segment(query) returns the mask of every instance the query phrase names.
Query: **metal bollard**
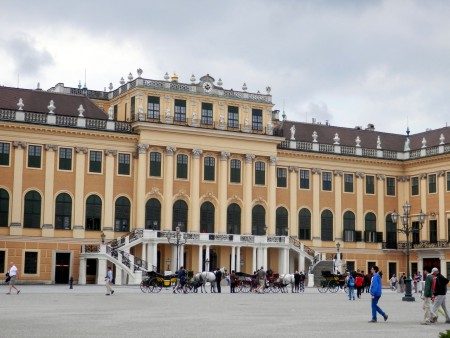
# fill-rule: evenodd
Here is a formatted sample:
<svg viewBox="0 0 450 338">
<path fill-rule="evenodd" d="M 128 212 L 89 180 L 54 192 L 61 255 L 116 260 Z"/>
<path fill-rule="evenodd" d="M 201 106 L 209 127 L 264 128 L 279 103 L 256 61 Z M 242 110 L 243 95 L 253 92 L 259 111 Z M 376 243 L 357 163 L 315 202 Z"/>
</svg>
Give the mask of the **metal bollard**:
<svg viewBox="0 0 450 338">
<path fill-rule="evenodd" d="M 73 277 L 71 277 L 69 281 L 70 289 L 73 289 Z"/>
</svg>

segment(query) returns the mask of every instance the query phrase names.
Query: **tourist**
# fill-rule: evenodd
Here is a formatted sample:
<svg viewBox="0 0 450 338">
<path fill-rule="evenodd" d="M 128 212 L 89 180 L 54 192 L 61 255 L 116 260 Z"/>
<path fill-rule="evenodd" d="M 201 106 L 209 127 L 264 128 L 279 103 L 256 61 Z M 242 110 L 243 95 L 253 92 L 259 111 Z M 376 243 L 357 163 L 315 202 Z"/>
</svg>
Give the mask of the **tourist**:
<svg viewBox="0 0 450 338">
<path fill-rule="evenodd" d="M 14 288 L 15 289 L 17 294 L 19 294 L 21 290 L 17 289 L 15 285 L 16 282 L 18 269 L 17 268 L 14 264 L 15 263 L 11 262 L 9 272 L 8 270 L 10 280 L 9 281 L 9 292 L 6 294 L 10 295 L 11 293 L 12 288 Z"/>
<path fill-rule="evenodd" d="M 230 293 L 235 293 L 236 277 L 235 271 L 233 270 L 232 269 L 230 276 Z"/>
<path fill-rule="evenodd" d="M 396 291 L 396 287 L 397 281 L 396 276 L 397 275 L 393 274 L 390 280 L 391 288 L 394 291 Z"/>
<path fill-rule="evenodd" d="M 221 293 L 221 285 L 222 275 L 222 271 L 219 269 L 217 269 L 215 273 L 216 278 L 217 290 L 218 293 Z"/>
<path fill-rule="evenodd" d="M 348 288 L 348 296 L 349 300 L 355 300 L 354 290 L 355 286 L 355 280 L 351 273 L 349 272 L 347 272 L 347 276 L 345 280 L 345 282 Z"/>
<path fill-rule="evenodd" d="M 295 271 L 294 276 L 294 291 L 295 293 L 299 293 L 300 277 L 300 273 L 297 271 Z"/>
<path fill-rule="evenodd" d="M 437 313 L 439 308 L 442 307 L 446 318 L 446 323 L 450 323 L 450 318 L 446 306 L 446 299 L 447 285 L 449 282 L 449 280 L 439 273 L 439 268 L 433 268 L 431 272 L 434 278 L 432 287 L 434 299 L 434 303 L 432 311 L 432 323 L 436 322 L 438 317 Z"/>
<path fill-rule="evenodd" d="M 424 322 L 420 323 L 423 325 L 430 325 L 432 321 L 431 308 L 432 291 L 433 277 L 431 273 L 429 268 L 425 267 L 423 271 L 424 274 L 425 284 L 423 292 L 423 309 L 425 313 L 424 314 Z"/>
<path fill-rule="evenodd" d="M 375 265 L 371 267 L 372 276 L 370 288 L 370 292 L 372 300 L 371 302 L 372 314 L 372 319 L 368 323 L 377 323 L 377 312 L 382 315 L 386 322 L 389 316 L 378 306 L 378 302 L 382 294 L 382 282 L 378 266 Z"/>
<path fill-rule="evenodd" d="M 362 291 L 364 282 L 364 278 L 362 274 L 358 273 L 355 279 L 355 286 L 357 290 L 357 298 L 361 298 Z"/>
<path fill-rule="evenodd" d="M 261 267 L 257 272 L 257 280 L 259 281 L 259 285 L 258 283 L 257 287 L 256 291 L 260 293 L 264 293 L 264 289 L 266 280 L 266 273 L 262 266 Z"/>
<path fill-rule="evenodd" d="M 114 294 L 114 289 L 113 291 L 111 287 L 113 280 L 113 275 L 112 268 L 109 266 L 107 270 L 107 274 L 105 278 L 106 285 L 106 289 L 107 291 L 106 295 L 109 296 L 113 294 Z"/>
</svg>

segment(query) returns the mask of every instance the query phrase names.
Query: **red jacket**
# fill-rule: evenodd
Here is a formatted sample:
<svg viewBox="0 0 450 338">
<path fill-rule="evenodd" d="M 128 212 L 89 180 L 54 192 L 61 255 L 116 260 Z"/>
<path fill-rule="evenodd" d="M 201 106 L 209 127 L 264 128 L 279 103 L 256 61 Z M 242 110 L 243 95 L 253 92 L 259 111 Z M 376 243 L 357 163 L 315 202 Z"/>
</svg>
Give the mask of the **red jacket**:
<svg viewBox="0 0 450 338">
<path fill-rule="evenodd" d="M 358 275 L 357 276 L 355 280 L 355 286 L 358 287 L 362 287 L 364 282 L 364 278 L 362 276 Z"/>
</svg>

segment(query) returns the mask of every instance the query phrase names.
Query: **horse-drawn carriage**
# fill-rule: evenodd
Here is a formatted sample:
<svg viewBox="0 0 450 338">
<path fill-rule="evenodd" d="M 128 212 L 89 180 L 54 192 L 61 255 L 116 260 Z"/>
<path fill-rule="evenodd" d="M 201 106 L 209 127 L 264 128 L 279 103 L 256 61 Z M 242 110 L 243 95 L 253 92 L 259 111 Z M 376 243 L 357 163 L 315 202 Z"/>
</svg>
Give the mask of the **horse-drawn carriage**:
<svg viewBox="0 0 450 338">
<path fill-rule="evenodd" d="M 176 288 L 177 284 L 177 275 L 175 274 L 165 275 L 158 273 L 154 271 L 147 272 L 147 278 L 143 279 L 140 285 L 140 288 L 143 293 L 158 293 L 164 288 L 166 289 L 173 288 L 175 292 L 182 292 L 181 288 Z M 185 291 L 190 292 L 193 288 L 192 283 L 187 282 L 185 286 Z M 192 271 L 188 271 L 187 274 L 186 280 L 190 280 L 193 274 Z"/>
<path fill-rule="evenodd" d="M 235 292 L 238 292 L 247 293 L 257 288 L 256 279 L 256 275 L 247 274 L 243 272 L 236 272 Z"/>
<path fill-rule="evenodd" d="M 322 279 L 317 287 L 319 292 L 322 293 L 329 291 L 332 293 L 336 293 L 339 289 L 344 289 L 347 293 L 347 287 L 345 283 L 345 276 L 340 274 L 333 274 L 329 271 L 322 271 L 322 275 L 323 279 Z"/>
</svg>

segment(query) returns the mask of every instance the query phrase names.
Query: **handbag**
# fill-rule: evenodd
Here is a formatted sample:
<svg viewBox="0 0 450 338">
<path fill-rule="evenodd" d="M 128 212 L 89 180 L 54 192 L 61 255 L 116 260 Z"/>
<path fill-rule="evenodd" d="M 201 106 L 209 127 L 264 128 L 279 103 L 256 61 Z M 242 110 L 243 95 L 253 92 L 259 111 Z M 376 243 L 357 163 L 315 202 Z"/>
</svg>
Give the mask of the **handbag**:
<svg viewBox="0 0 450 338">
<path fill-rule="evenodd" d="M 9 274 L 9 272 L 7 272 L 5 276 L 6 276 L 5 283 L 8 283 L 9 282 L 11 278 Z"/>
</svg>

